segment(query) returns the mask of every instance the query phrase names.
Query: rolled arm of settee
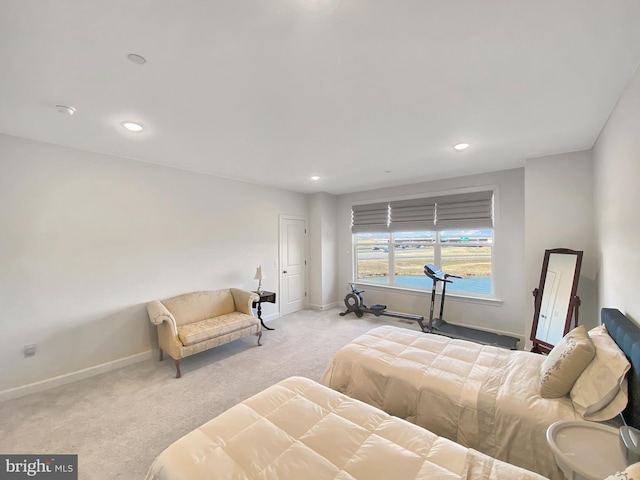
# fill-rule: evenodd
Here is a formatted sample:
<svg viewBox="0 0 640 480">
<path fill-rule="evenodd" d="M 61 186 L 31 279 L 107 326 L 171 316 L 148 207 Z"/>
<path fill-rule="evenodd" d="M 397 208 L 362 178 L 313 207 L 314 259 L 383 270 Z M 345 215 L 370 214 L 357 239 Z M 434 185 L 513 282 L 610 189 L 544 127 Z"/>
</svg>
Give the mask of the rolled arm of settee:
<svg viewBox="0 0 640 480">
<path fill-rule="evenodd" d="M 151 322 L 155 325 L 159 325 L 163 322 L 167 322 L 175 336 L 178 336 L 177 324 L 174 317 L 168 309 L 159 301 L 153 301 L 147 304 L 147 311 Z"/>
<path fill-rule="evenodd" d="M 238 311 L 246 314 L 253 315 L 252 305 L 254 301 L 258 301 L 260 297 L 256 293 L 236 288 L 230 288 L 231 293 L 233 297 L 236 309 Z"/>
</svg>

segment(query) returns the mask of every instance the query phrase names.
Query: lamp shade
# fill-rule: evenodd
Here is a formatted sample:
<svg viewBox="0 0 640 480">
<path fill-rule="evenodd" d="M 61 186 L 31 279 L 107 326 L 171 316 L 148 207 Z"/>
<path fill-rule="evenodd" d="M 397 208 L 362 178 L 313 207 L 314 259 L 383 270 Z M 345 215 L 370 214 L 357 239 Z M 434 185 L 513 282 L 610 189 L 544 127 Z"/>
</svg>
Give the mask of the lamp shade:
<svg viewBox="0 0 640 480">
<path fill-rule="evenodd" d="M 266 275 L 264 274 L 261 266 L 258 266 L 255 273 L 254 278 L 256 280 L 262 280 L 266 278 Z"/>
</svg>

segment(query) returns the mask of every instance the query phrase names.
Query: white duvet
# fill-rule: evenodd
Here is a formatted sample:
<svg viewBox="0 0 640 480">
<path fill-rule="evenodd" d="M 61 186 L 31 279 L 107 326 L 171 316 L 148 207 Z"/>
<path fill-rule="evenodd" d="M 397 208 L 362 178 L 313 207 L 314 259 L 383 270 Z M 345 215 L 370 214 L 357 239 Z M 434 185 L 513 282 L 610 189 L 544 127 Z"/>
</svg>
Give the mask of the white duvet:
<svg viewBox="0 0 640 480">
<path fill-rule="evenodd" d="M 173 443 L 154 460 L 145 480 L 194 480 L 198 479 L 271 480 L 301 480 L 305 479 L 368 480 L 460 479 L 479 480 L 504 479 L 542 480 L 540 476 L 464 447 L 405 421 L 391 416 L 375 408 L 336 392 L 307 378 L 291 377 L 269 388 L 239 404 Z"/>
<path fill-rule="evenodd" d="M 390 326 L 376 328 L 354 340 L 335 354 L 325 371 L 321 381 L 325 385 L 427 429 L 435 433 L 496 458 L 559 480 L 564 478 L 556 463 L 546 440 L 546 431 L 549 425 L 558 420 L 577 420 L 582 418 L 574 410 L 570 398 L 544 399 L 539 395 L 538 370 L 545 357 L 528 352 L 508 350 Z"/>
</svg>

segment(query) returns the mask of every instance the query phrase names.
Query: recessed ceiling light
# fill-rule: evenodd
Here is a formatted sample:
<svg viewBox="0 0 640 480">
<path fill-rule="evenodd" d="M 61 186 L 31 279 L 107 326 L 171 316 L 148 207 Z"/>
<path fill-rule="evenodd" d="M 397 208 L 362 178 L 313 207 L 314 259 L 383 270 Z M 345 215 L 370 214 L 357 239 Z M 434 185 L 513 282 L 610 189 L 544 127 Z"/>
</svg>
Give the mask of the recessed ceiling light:
<svg viewBox="0 0 640 480">
<path fill-rule="evenodd" d="M 55 107 L 58 112 L 64 114 L 71 116 L 75 113 L 76 109 L 74 107 L 62 105 L 56 105 Z"/>
<path fill-rule="evenodd" d="M 121 125 L 126 129 L 131 132 L 139 132 L 143 130 L 143 126 L 137 123 L 131 122 L 122 122 Z"/>
<path fill-rule="evenodd" d="M 313 176 L 311 176 L 310 179 L 314 181 L 316 181 L 320 179 L 320 177 L 315 175 Z"/>
<path fill-rule="evenodd" d="M 140 55 L 136 54 L 129 54 L 127 57 L 130 61 L 136 64 L 141 65 L 145 64 L 147 62 L 145 58 Z"/>
<path fill-rule="evenodd" d="M 454 149 L 459 151 L 467 149 L 470 145 L 467 143 L 460 143 L 453 146 Z"/>
</svg>

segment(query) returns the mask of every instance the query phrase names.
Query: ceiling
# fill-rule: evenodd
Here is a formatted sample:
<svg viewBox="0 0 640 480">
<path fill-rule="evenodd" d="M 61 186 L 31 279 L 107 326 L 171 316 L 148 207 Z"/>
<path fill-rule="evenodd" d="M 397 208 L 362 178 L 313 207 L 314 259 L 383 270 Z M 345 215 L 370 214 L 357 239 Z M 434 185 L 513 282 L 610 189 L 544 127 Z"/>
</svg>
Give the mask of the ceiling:
<svg viewBox="0 0 640 480">
<path fill-rule="evenodd" d="M 524 166 L 527 158 L 590 148 L 640 61 L 640 0 L 179 0 L 0 0 L 0 132 L 27 138 L 304 193 L 324 191 L 337 194 Z M 128 133 L 120 124 L 128 119 L 145 125 L 142 133 Z M 73 116 L 56 112 L 55 104 L 70 105 L 77 110 Z M 130 52 L 143 56 L 148 62 L 140 66 L 128 60 Z M 461 141 L 472 145 L 461 153 L 451 148 Z"/>
</svg>

